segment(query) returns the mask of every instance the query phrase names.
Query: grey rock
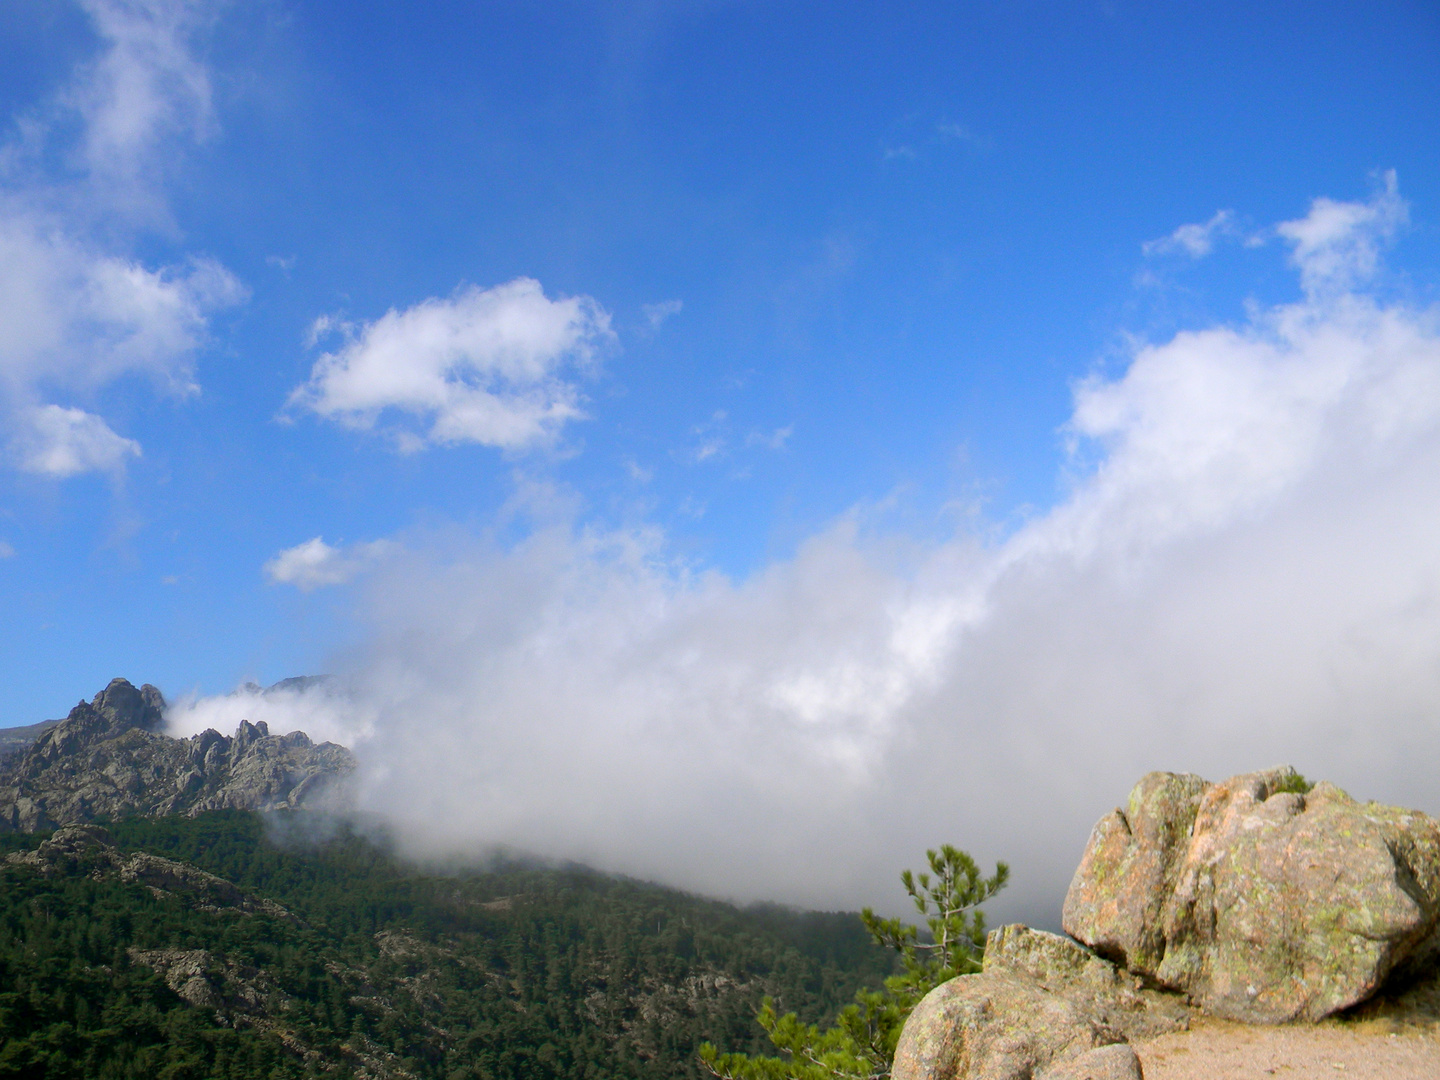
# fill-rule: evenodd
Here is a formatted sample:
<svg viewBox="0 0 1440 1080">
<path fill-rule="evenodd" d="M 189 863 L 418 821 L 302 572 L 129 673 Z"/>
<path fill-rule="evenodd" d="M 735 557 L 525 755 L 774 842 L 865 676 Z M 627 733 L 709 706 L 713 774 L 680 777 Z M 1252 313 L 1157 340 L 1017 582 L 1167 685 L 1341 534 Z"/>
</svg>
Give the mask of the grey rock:
<svg viewBox="0 0 1440 1080">
<path fill-rule="evenodd" d="M 898 1042 L 892 1073 L 893 1080 L 1026 1080 L 1066 1066 L 1099 1049 L 1186 1026 L 1189 1015 L 1178 998 L 1142 988 L 1139 980 L 1069 939 L 1020 926 L 1006 926 L 993 931 L 988 939 L 983 972 L 950 980 L 926 995 L 908 1019 Z M 1119 1052 L 1087 1060 L 1103 1062 L 1125 1057 Z"/>
<path fill-rule="evenodd" d="M 153 951 L 134 948 L 127 951 L 130 962 L 153 969 L 181 999 L 194 1006 L 215 1010 L 221 1018 L 232 1024 L 242 1019 L 262 1028 L 268 1012 L 277 1011 L 275 998 L 283 1004 L 284 997 L 265 974 L 257 969 L 234 963 L 203 950 L 157 949 Z"/>
<path fill-rule="evenodd" d="M 1184 992 L 1209 1013 L 1247 1022 L 1315 1021 L 1372 997 L 1392 973 L 1406 974 L 1432 963 L 1440 948 L 1440 823 L 1422 813 L 1357 801 L 1327 782 L 1304 792 L 1293 769 L 1277 768 L 1210 784 L 1193 777 L 1153 772 L 1136 785 L 1125 810 L 1116 810 L 1097 823 L 1066 899 L 1062 924 L 1068 933 L 1158 985 Z"/>
<path fill-rule="evenodd" d="M 35 724 L 17 727 L 0 728 L 0 761 L 22 753 L 29 749 L 40 736 L 61 722 L 60 720 L 48 720 Z"/>
<path fill-rule="evenodd" d="M 80 702 L 65 720 L 42 733 L 27 751 L 0 764 L 0 831 L 35 831 L 72 823 L 129 815 L 197 814 L 212 809 L 274 810 L 316 804 L 335 795 L 342 780 L 354 770 L 355 760 L 347 748 L 331 743 L 315 745 L 301 731 L 274 737 L 263 723 L 242 722 L 233 738 L 210 730 L 187 739 L 175 739 L 163 733 L 164 698 L 154 686 L 136 687 L 117 678 L 90 702 Z"/>
</svg>

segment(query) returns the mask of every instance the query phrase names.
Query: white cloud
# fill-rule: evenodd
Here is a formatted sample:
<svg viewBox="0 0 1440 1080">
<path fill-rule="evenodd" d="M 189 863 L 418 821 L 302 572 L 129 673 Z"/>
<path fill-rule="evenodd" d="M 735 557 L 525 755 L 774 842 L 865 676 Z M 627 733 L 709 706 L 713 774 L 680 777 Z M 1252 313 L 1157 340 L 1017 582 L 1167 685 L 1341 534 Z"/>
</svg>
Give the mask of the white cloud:
<svg viewBox="0 0 1440 1080">
<path fill-rule="evenodd" d="M 1150 768 L 1192 770 L 1213 777 L 1284 761 L 1373 797 L 1438 811 L 1433 776 L 1440 712 L 1440 412 L 1440 317 L 1357 294 L 1324 292 L 1247 321 L 1138 348 L 1121 376 L 1078 385 L 1070 429 L 1079 463 L 1097 455 L 1065 501 L 998 544 L 964 532 L 941 544 L 888 533 L 866 512 L 855 513 L 744 582 L 696 571 L 653 530 L 609 532 L 550 525 L 508 551 L 485 541 L 428 546 L 377 569 L 362 595 L 371 638 L 351 661 L 358 697 L 375 711 L 363 758 L 364 805 L 386 814 L 417 849 L 455 854 L 503 841 L 717 893 L 829 905 L 895 902 L 894 873 L 946 840 L 1016 865 L 1015 884 L 996 914 L 1051 923 L 1090 826 Z"/>
<path fill-rule="evenodd" d="M 0 559 L 6 559 L 13 558 L 16 554 L 15 548 L 8 542 L 0 540 Z"/>
<path fill-rule="evenodd" d="M 14 442 L 21 469 L 59 479 L 90 471 L 119 471 L 128 458 L 141 456 L 141 447 L 136 441 L 119 436 L 99 417 L 76 408 L 47 405 L 30 409 L 24 418 L 25 426 Z"/>
<path fill-rule="evenodd" d="M 338 548 L 330 546 L 319 536 L 282 551 L 264 565 L 264 572 L 272 583 L 293 585 L 305 592 L 321 587 L 345 584 L 399 549 L 397 544 L 384 540 Z"/>
<path fill-rule="evenodd" d="M 372 732 L 374 719 L 364 703 L 354 699 L 343 684 L 327 678 L 289 680 L 264 689 L 253 683 L 247 683 L 229 694 L 207 697 L 192 694 L 181 697 L 166 709 L 167 732 L 176 737 L 187 737 L 211 729 L 227 735 L 235 732 L 243 719 L 253 723 L 265 722 L 272 736 L 301 730 L 315 742 L 333 741 L 351 747 L 363 744 Z"/>
<path fill-rule="evenodd" d="M 1186 224 L 1179 227 L 1171 234 L 1160 239 L 1146 242 L 1143 246 L 1145 255 L 1166 254 L 1181 250 L 1195 260 L 1210 254 L 1217 237 L 1234 235 L 1236 230 L 1235 216 L 1231 210 L 1217 210 L 1210 220 L 1202 224 Z"/>
<path fill-rule="evenodd" d="M 165 218 L 159 183 L 164 163 L 174 159 L 175 140 L 200 138 L 213 129 L 208 73 L 196 54 L 197 34 L 207 26 L 216 5 L 185 0 L 84 0 L 103 47 L 93 61 L 80 67 L 50 108 L 19 119 L 17 138 L 0 150 L 0 346 L 0 403 L 26 469 L 58 477 L 94 469 L 114 469 L 139 451 L 136 442 L 116 436 L 103 419 L 80 409 L 41 402 L 67 393 L 91 399 L 112 380 L 135 373 L 154 379 L 170 392 L 194 392 L 194 356 L 207 340 L 209 315 L 244 299 L 245 289 L 214 260 L 194 257 L 153 269 L 116 247 L 114 238 L 136 222 Z M 58 174 L 48 163 L 67 159 L 72 167 Z"/>
<path fill-rule="evenodd" d="M 657 330 L 665 321 L 681 312 L 683 308 L 683 302 L 677 298 L 654 304 L 642 304 L 641 309 L 649 325 L 651 331 Z"/>
<path fill-rule="evenodd" d="M 5 214 L 0 203 L 0 282 L 0 371 L 14 395 L 22 397 L 36 387 L 94 390 L 122 375 L 136 373 L 152 377 L 168 389 L 182 393 L 194 391 L 193 360 L 206 339 L 210 313 L 244 300 L 245 289 L 229 272 L 212 260 L 194 259 L 182 265 L 151 270 L 128 258 L 105 254 L 63 234 L 53 221 L 20 213 Z"/>
<path fill-rule="evenodd" d="M 195 54 L 196 35 L 209 24 L 218 5 L 210 0 L 80 0 L 107 48 L 81 73 L 63 100 L 80 114 L 85 128 L 80 148 L 92 176 L 124 182 L 129 188 L 162 160 L 157 151 L 168 137 L 202 140 L 216 130 L 209 71 Z"/>
<path fill-rule="evenodd" d="M 1408 206 L 1399 196 L 1396 173 L 1392 170 L 1382 175 L 1383 187 L 1366 203 L 1335 201 L 1324 197 L 1315 199 L 1307 217 L 1277 225 L 1276 232 L 1293 246 L 1292 263 L 1300 270 L 1302 285 L 1307 291 L 1348 289 L 1370 277 L 1377 269 L 1380 249 L 1408 220 Z"/>
<path fill-rule="evenodd" d="M 349 331 L 345 345 L 315 362 L 310 380 L 292 393 L 288 404 L 357 429 L 373 429 L 384 419 L 401 449 L 468 441 L 517 451 L 552 439 L 564 424 L 583 415 L 574 373 L 589 367 L 612 336 L 609 316 L 588 296 L 549 300 L 536 280 L 523 278 L 489 289 L 463 288 L 448 299 L 432 298 Z M 315 324 L 318 335 L 343 325 L 326 319 Z"/>
</svg>

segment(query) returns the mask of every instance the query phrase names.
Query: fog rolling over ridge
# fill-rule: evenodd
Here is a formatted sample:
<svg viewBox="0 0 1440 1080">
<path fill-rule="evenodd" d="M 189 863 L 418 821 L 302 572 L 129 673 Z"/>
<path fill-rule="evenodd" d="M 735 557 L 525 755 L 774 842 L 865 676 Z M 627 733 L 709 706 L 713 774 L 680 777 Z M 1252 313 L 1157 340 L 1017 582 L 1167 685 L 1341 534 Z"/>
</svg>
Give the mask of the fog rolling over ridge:
<svg viewBox="0 0 1440 1080">
<path fill-rule="evenodd" d="M 1391 176 L 1368 203 L 1315 202 L 1309 215 L 1262 236 L 1289 247 L 1302 299 L 1135 350 L 1123 372 L 1077 385 L 1071 423 L 1073 489 L 1055 507 L 1000 539 L 967 528 L 941 543 L 904 536 L 864 506 L 744 582 L 685 567 L 658 531 L 595 532 L 557 511 L 512 547 L 469 534 L 405 534 L 355 585 L 365 644 L 336 661 L 343 685 L 245 701 L 249 717 L 352 744 L 361 759 L 360 805 L 386 816 L 417 852 L 451 855 L 500 842 L 730 897 L 899 908 L 897 872 L 943 841 L 1013 863 L 1014 879 L 993 913 L 1051 926 L 1091 824 L 1151 768 L 1198 772 L 1212 779 L 1284 762 L 1356 794 L 1439 812 L 1440 808 L 1440 338 L 1436 313 L 1381 291 L 1382 249 L 1406 213 Z M 170 722 L 185 731 L 231 716 L 235 697 L 181 703 Z"/>
</svg>

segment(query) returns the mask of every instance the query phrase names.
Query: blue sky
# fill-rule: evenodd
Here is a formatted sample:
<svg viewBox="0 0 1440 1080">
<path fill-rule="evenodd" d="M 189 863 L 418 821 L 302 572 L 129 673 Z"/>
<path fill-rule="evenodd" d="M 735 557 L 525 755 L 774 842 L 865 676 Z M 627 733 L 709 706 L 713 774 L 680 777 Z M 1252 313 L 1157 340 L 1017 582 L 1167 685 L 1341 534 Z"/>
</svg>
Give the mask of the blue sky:
<svg viewBox="0 0 1440 1080">
<path fill-rule="evenodd" d="M 500 691 L 466 681 L 499 655 L 536 654 L 525 603 L 563 614 L 565 633 L 621 611 L 684 610 L 685 626 L 706 625 L 682 661 L 763 683 L 723 630 L 754 602 L 755 636 L 826 635 L 769 595 L 803 595 L 812 614 L 860 580 L 890 583 L 833 616 L 864 640 L 904 596 L 965 596 L 1056 536 L 1147 429 L 1144 400 L 1123 405 L 1135 426 L 1085 413 L 1152 348 L 1183 354 L 1186 332 L 1272 338 L 1284 309 L 1354 331 L 1342 299 L 1409 320 L 1424 373 L 1440 274 L 1440 14 L 1430 3 L 809 5 L 753 3 L 385 4 L 259 0 L 10 0 L 0 23 L 0 367 L 5 377 L 0 512 L 4 725 L 56 716 L 118 674 L 201 697 L 316 670 L 397 672 L 389 690 L 428 675 L 446 703 Z M 835 751 L 884 758 L 984 652 L 951 641 L 922 708 L 904 671 L 880 741 Z M 1274 488 L 1225 488 L 1240 523 L 1140 545 L 1189 544 L 1215 560 L 1286 491 L 1309 490 L 1299 474 Z M 1194 680 L 1141 664 L 1095 704 L 1160 717 Z M 1404 487 L 1401 454 L 1347 491 L 1393 490 L 1395 507 L 1433 505 L 1434 486 Z M 433 706 L 370 688 L 376 739 Z M 637 652 L 590 672 L 584 693 L 601 698 L 646 669 Z M 1394 553 L 1370 533 L 1337 565 L 1357 583 Z M 1410 633 L 1416 702 L 1434 687 L 1428 623 Z M 409 651 L 433 632 L 452 659 L 432 672 Z M 1220 428 L 1254 402 L 1228 399 L 1213 415 Z M 1252 596 L 1240 563 L 1216 587 Z M 1055 604 L 1102 618 L 1053 581 Z M 987 592 L 988 627 L 1016 613 Z M 948 732 L 995 724 L 958 711 Z M 1200 653 L 1227 638 L 1218 628 L 1189 643 Z M 690 631 L 666 622 L 654 640 L 681 640 Z M 654 869 L 616 848 L 615 865 Z M 544 678 L 522 665 L 495 679 Z M 546 754 L 539 734 L 513 753 Z"/>
</svg>

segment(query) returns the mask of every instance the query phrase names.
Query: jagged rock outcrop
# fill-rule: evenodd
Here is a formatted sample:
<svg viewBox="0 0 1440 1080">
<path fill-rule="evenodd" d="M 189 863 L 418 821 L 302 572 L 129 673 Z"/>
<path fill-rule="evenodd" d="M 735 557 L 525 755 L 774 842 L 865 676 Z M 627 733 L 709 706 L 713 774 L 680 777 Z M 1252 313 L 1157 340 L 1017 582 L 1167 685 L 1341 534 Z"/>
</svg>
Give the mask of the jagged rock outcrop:
<svg viewBox="0 0 1440 1080">
<path fill-rule="evenodd" d="M 1156 984 L 1186 993 L 1208 1013 L 1248 1022 L 1314 1021 L 1366 1000 L 1398 969 L 1431 965 L 1440 949 L 1440 823 L 1424 814 L 1355 800 L 1328 782 L 1309 789 L 1292 769 L 1282 768 L 1237 776 L 1217 785 L 1189 775 L 1150 773 L 1135 786 L 1125 808 L 1115 810 L 1096 824 L 1064 904 L 1065 932 Z"/>
<path fill-rule="evenodd" d="M 127 951 L 130 961 L 153 969 L 181 999 L 192 1005 L 213 1010 L 223 1019 L 233 1024 L 242 1018 L 263 1025 L 269 999 L 277 998 L 282 1009 L 284 999 L 260 970 L 235 964 L 203 950 L 156 949 L 147 951 L 133 948 Z M 270 1011 L 281 1011 L 272 1004 Z"/>
<path fill-rule="evenodd" d="M 347 749 L 332 743 L 315 744 L 302 732 L 271 736 L 265 724 L 243 721 L 233 738 L 211 730 L 184 740 L 163 734 L 164 697 L 149 684 L 138 689 L 123 679 L 115 679 L 90 702 L 77 705 L 66 719 L 43 733 L 27 751 L 0 764 L 0 831 L 31 831 L 125 815 L 195 814 L 212 809 L 270 810 L 312 804 L 354 770 L 355 760 Z"/>
<path fill-rule="evenodd" d="M 998 928 L 988 936 L 982 973 L 954 978 L 929 993 L 912 1012 L 900 1037 L 892 1071 L 893 1080 L 1040 1080 L 1087 1076 L 1102 1080 L 1126 1080 L 1140 1075 L 1138 1062 L 1127 1041 L 1184 1028 L 1189 1018 L 1179 998 L 1144 989 L 1140 981 L 1072 940 L 1019 925 Z"/>
<path fill-rule="evenodd" d="M 259 912 L 293 921 L 294 917 L 281 906 L 271 901 L 251 896 L 232 883 L 189 864 L 144 852 L 124 853 L 118 849 L 110 833 L 100 825 L 86 824 L 61 827 L 32 851 L 10 853 L 4 860 L 11 865 L 28 866 L 47 879 L 83 873 L 99 879 L 114 876 L 125 882 L 143 885 L 158 895 L 182 895 L 198 909 L 211 912 L 230 910 L 251 914 Z"/>
</svg>

